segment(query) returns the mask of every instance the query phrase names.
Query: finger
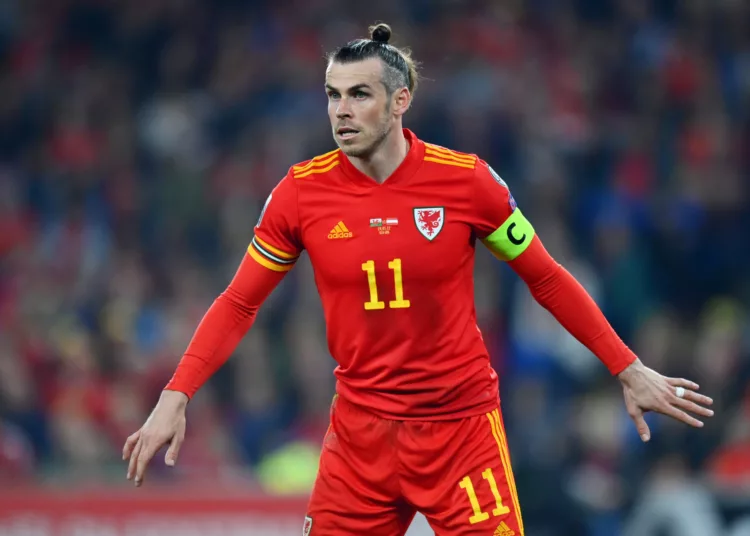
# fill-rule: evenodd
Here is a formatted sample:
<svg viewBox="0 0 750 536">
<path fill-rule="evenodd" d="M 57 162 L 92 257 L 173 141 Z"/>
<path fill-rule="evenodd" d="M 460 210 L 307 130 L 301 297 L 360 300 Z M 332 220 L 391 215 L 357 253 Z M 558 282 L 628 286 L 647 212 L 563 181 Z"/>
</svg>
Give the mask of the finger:
<svg viewBox="0 0 750 536">
<path fill-rule="evenodd" d="M 127 479 L 130 480 L 133 478 L 135 471 L 136 467 L 136 463 L 143 445 L 142 438 L 139 438 L 130 456 L 129 465 L 128 463 Z"/>
<path fill-rule="evenodd" d="M 706 417 L 710 417 L 714 415 L 713 409 L 706 408 L 695 403 L 691 401 L 686 398 L 680 398 L 674 397 L 672 404 L 692 413 Z"/>
<path fill-rule="evenodd" d="M 698 428 L 703 427 L 704 423 L 701 421 L 689 415 L 683 411 L 672 405 L 668 404 L 666 408 L 661 409 L 657 411 L 689 425 Z"/>
<path fill-rule="evenodd" d="M 140 486 L 144 480 L 146 469 L 151 460 L 160 446 L 153 447 L 153 444 L 150 444 L 142 449 L 137 459 L 134 482 L 136 486 Z"/>
<path fill-rule="evenodd" d="M 713 404 L 713 400 L 709 397 L 693 391 L 685 391 L 684 399 L 690 400 L 700 405 L 709 406 Z"/>
<path fill-rule="evenodd" d="M 140 437 L 140 430 L 133 434 L 128 437 L 124 445 L 123 450 L 122 459 L 126 460 L 130 457 L 135 446 L 137 442 Z"/>
<path fill-rule="evenodd" d="M 675 387 L 682 387 L 686 389 L 694 390 L 694 391 L 699 389 L 699 385 L 694 382 L 688 380 L 683 378 L 667 378 L 667 382 L 671 385 Z"/>
<path fill-rule="evenodd" d="M 639 435 L 643 442 L 648 442 L 650 439 L 650 430 L 644 418 L 644 413 L 640 409 L 631 416 L 636 426 Z"/>
<path fill-rule="evenodd" d="M 180 448 L 184 440 L 184 433 L 178 433 L 172 440 L 170 445 L 165 456 L 165 461 L 166 465 L 170 466 L 174 466 L 176 463 Z"/>
</svg>

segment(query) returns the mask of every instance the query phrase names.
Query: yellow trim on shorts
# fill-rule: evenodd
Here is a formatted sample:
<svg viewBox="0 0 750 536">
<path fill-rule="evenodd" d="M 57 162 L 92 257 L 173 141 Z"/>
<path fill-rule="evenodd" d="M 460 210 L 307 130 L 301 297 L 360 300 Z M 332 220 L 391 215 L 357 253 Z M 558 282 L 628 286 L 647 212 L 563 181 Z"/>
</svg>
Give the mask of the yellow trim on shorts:
<svg viewBox="0 0 750 536">
<path fill-rule="evenodd" d="M 492 412 L 486 414 L 491 426 L 493 435 L 498 446 L 499 451 L 505 474 L 507 484 L 511 494 L 511 498 L 516 516 L 518 526 L 522 536 L 524 536 L 524 530 L 519 501 L 510 460 L 509 452 L 507 447 L 507 443 L 501 423 L 498 408 Z"/>
</svg>

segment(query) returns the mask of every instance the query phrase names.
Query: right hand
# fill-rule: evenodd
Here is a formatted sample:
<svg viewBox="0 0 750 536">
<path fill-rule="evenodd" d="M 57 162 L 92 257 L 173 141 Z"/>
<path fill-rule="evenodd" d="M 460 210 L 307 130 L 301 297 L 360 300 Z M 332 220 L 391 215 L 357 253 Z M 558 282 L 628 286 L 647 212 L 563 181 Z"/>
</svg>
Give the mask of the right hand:
<svg viewBox="0 0 750 536">
<path fill-rule="evenodd" d="M 175 391 L 164 390 L 156 406 L 140 430 L 128 437 L 123 448 L 123 460 L 129 460 L 127 475 L 128 480 L 134 479 L 135 487 L 142 485 L 147 465 L 158 451 L 165 445 L 169 445 L 165 458 L 166 465 L 171 466 L 175 465 L 181 444 L 184 440 L 186 427 L 186 409 L 189 398 L 183 393 Z"/>
</svg>

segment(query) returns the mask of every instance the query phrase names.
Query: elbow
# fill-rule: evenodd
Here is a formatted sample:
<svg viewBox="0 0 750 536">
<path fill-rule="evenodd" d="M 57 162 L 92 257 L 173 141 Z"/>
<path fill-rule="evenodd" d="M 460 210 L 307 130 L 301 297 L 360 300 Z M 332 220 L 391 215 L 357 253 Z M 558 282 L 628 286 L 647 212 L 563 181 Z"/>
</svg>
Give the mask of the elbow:
<svg viewBox="0 0 750 536">
<path fill-rule="evenodd" d="M 561 285 L 565 270 L 559 263 L 555 263 L 546 267 L 544 271 L 538 274 L 535 278 L 525 281 L 535 299 L 540 303 L 544 304 L 556 294 Z"/>
<path fill-rule="evenodd" d="M 555 282 L 559 281 L 564 272 L 566 272 L 565 268 L 560 263 L 554 262 L 546 266 L 544 270 L 535 281 L 532 281 L 531 286 L 542 288 L 548 287 L 554 285 Z"/>
<path fill-rule="evenodd" d="M 221 293 L 217 299 L 217 301 L 223 302 L 242 317 L 251 317 L 256 314 L 259 306 L 253 303 L 230 285 L 225 291 Z"/>
</svg>

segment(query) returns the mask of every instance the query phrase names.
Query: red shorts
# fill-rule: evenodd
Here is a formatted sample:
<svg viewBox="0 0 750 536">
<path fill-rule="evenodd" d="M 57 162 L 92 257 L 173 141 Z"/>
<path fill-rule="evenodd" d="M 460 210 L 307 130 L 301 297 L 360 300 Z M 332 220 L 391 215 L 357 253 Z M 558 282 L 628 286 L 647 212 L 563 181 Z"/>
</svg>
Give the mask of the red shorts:
<svg viewBox="0 0 750 536">
<path fill-rule="evenodd" d="M 425 516 L 437 536 L 481 535 L 494 536 L 523 536 L 524 532 L 500 411 L 452 421 L 394 421 L 381 418 L 336 396 L 331 409 L 331 425 L 324 440 L 319 471 L 310 501 L 303 535 L 308 536 L 404 536 L 417 510 Z"/>
</svg>

